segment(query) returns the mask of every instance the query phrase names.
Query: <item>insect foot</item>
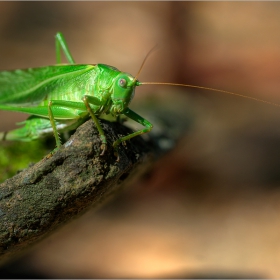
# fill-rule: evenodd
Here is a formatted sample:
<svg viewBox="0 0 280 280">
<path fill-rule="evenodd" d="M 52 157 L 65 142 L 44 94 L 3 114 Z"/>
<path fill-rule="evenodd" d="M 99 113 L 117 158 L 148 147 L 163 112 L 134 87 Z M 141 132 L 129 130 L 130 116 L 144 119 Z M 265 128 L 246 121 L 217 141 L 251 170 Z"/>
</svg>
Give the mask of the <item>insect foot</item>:
<svg viewBox="0 0 280 280">
<path fill-rule="evenodd" d="M 101 147 L 100 147 L 102 151 L 100 155 L 101 156 L 103 156 L 104 155 L 106 150 L 107 150 L 107 141 L 103 131 L 100 125 L 99 124 L 100 129 L 99 127 L 100 139 L 102 143 Z"/>
<path fill-rule="evenodd" d="M 114 150 L 114 155 L 116 158 L 116 162 L 119 162 L 120 159 L 118 151 L 118 148 L 113 146 Z"/>
<path fill-rule="evenodd" d="M 120 159 L 119 154 L 116 149 L 114 152 L 114 154 L 116 157 L 116 162 L 119 162 Z"/>
<path fill-rule="evenodd" d="M 103 143 L 100 148 L 101 148 L 102 152 L 101 152 L 100 156 L 103 156 L 104 155 L 106 150 L 107 150 L 107 144 L 105 143 Z"/>
<path fill-rule="evenodd" d="M 51 151 L 46 157 L 48 159 L 52 157 L 58 150 L 60 148 L 57 147 Z"/>
<path fill-rule="evenodd" d="M 118 163 L 120 159 L 118 151 L 118 147 L 121 142 L 119 138 L 118 140 L 116 140 L 113 144 L 114 154 L 117 158 L 116 160 Z"/>
</svg>

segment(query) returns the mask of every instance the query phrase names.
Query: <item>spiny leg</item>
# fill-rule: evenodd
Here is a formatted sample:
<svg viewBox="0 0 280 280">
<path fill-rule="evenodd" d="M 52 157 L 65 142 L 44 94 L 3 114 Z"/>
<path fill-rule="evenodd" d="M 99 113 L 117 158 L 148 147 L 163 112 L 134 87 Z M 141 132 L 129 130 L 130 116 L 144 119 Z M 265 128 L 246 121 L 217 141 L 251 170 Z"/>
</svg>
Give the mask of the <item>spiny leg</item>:
<svg viewBox="0 0 280 280">
<path fill-rule="evenodd" d="M 89 104 L 89 102 L 92 103 L 91 101 L 91 97 L 86 95 L 82 98 L 82 99 L 87 109 L 99 132 L 101 141 L 102 142 L 101 149 L 102 151 L 100 155 L 103 156 L 107 148 L 107 142 L 105 134 L 97 118 L 93 112 Z M 96 98 L 93 97 L 95 102 L 95 100 Z"/>
<path fill-rule="evenodd" d="M 124 115 L 140 124 L 141 124 L 146 127 L 145 128 L 141 130 L 135 132 L 126 136 L 120 138 L 116 140 L 113 144 L 114 149 L 117 156 L 117 161 L 119 161 L 119 156 L 117 152 L 117 148 L 120 143 L 124 141 L 128 140 L 134 137 L 148 132 L 152 129 L 153 125 L 147 120 L 142 117 L 133 111 L 128 108 L 127 108 L 125 112 L 123 112 Z"/>
<path fill-rule="evenodd" d="M 50 122 L 52 127 L 54 136 L 55 138 L 56 144 L 56 148 L 55 150 L 59 148 L 61 145 L 61 144 L 58 132 L 56 126 L 53 114 L 51 107 L 52 105 L 52 101 L 49 101 L 48 106 L 48 110 Z"/>
<path fill-rule="evenodd" d="M 75 62 L 71 54 L 65 39 L 62 33 L 60 32 L 58 32 L 55 36 L 56 54 L 56 60 L 57 64 L 60 64 L 61 62 L 61 55 L 60 48 L 62 49 L 64 53 L 66 58 L 70 64 L 75 64 Z"/>
</svg>

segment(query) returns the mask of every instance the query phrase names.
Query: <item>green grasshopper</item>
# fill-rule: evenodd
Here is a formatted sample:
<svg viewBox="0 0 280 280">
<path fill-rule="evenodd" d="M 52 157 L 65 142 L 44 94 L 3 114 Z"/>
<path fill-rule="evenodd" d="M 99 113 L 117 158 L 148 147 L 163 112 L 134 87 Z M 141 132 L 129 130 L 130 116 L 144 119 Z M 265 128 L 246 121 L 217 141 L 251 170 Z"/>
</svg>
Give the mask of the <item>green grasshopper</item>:
<svg viewBox="0 0 280 280">
<path fill-rule="evenodd" d="M 217 91 L 236 95 L 256 100 L 258 99 L 220 90 L 190 85 L 183 84 L 148 82 L 139 82 L 137 78 L 149 54 L 145 58 L 138 73 L 135 77 L 127 73 L 120 71 L 114 67 L 102 64 L 76 64 L 70 52 L 63 34 L 59 32 L 55 35 L 56 49 L 56 65 L 37 68 L 29 68 L 24 70 L 4 71 L 0 72 L 0 110 L 14 111 L 27 113 L 31 115 L 28 119 L 21 123 L 23 127 L 0 134 L 1 140 L 14 140 L 29 141 L 43 137 L 48 134 L 53 133 L 56 141 L 56 151 L 61 145 L 59 132 L 68 131 L 76 128 L 88 119 L 90 116 L 98 129 L 101 141 L 101 156 L 105 153 L 107 146 L 106 137 L 97 117 L 103 114 L 110 114 L 116 117 L 122 114 L 131 119 L 144 126 L 144 129 L 140 130 L 118 139 L 112 144 L 116 154 L 119 144 L 136 136 L 149 132 L 153 126 L 150 122 L 133 111 L 128 107 L 134 96 L 136 86 L 147 84 L 168 85 L 191 87 Z M 61 49 L 62 49 L 69 64 L 61 64 Z"/>
</svg>

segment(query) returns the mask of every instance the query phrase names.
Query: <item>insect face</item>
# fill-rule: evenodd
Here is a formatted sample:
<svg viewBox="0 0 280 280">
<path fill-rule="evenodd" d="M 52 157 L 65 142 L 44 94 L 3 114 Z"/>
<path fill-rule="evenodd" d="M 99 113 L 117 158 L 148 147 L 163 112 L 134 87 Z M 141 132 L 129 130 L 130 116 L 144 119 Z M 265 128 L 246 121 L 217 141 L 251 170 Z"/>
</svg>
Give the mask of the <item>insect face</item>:
<svg viewBox="0 0 280 280">
<path fill-rule="evenodd" d="M 113 104 L 111 108 L 111 112 L 113 115 L 117 115 L 122 113 L 124 109 L 126 109 L 133 98 L 134 97 L 135 89 L 136 85 L 138 85 L 138 81 L 133 78 L 130 74 L 124 73 L 120 73 L 116 78 L 113 85 L 113 89 L 111 97 Z"/>
</svg>

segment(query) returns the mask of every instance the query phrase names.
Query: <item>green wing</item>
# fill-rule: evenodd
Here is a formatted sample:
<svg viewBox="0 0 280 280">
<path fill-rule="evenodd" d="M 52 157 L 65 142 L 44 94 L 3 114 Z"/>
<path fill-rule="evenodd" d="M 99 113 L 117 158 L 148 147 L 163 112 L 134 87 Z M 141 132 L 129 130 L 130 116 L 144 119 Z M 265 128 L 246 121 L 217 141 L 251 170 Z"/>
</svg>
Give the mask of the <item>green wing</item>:
<svg viewBox="0 0 280 280">
<path fill-rule="evenodd" d="M 29 68 L 24 70 L 4 71 L 0 72 L 0 109 L 5 110 L 5 108 L 17 107 L 32 107 L 37 105 L 47 98 L 48 95 L 57 87 L 62 87 L 67 81 L 76 79 L 86 74 L 95 68 L 95 65 L 78 65 L 57 65 L 38 68 Z"/>
</svg>

